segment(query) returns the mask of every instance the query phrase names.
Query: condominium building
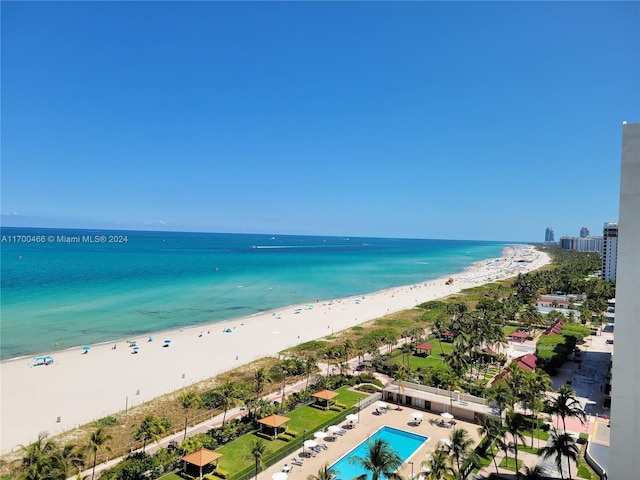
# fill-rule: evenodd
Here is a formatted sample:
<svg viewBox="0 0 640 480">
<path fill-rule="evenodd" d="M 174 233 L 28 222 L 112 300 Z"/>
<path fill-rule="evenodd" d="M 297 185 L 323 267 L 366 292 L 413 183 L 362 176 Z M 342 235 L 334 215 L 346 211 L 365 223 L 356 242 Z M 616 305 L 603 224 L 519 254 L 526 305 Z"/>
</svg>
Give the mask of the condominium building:
<svg viewBox="0 0 640 480">
<path fill-rule="evenodd" d="M 603 249 L 603 236 L 571 237 L 564 236 L 560 238 L 560 247 L 567 250 L 573 250 L 589 252 L 597 252 L 602 253 Z"/>
<path fill-rule="evenodd" d="M 608 222 L 604 224 L 603 233 L 602 267 L 602 278 L 605 280 L 611 280 L 616 281 L 617 262 L 618 250 L 618 222 Z"/>
<path fill-rule="evenodd" d="M 547 227 L 545 231 L 545 243 L 553 243 L 555 242 L 554 237 L 554 232 L 553 228 L 549 227 Z"/>
<path fill-rule="evenodd" d="M 615 311 L 615 345 L 613 355 L 609 465 L 608 479 L 613 480 L 625 480 L 638 477 L 640 470 L 640 398 L 640 324 L 640 236 L 640 155 L 640 123 L 623 125 L 619 223 L 619 237 L 615 237 L 618 262 Z M 614 233 L 618 234 L 617 223 Z"/>
<path fill-rule="evenodd" d="M 588 237 L 590 236 L 590 232 L 588 228 L 586 227 L 582 227 L 580 231 L 580 237 Z"/>
</svg>

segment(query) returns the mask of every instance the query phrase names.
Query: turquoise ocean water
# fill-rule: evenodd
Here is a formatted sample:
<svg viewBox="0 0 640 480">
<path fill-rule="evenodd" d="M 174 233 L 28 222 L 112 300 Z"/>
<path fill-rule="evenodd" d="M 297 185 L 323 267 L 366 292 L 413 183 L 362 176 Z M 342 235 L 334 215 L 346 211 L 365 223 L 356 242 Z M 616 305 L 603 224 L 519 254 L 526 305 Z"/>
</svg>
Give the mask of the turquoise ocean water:
<svg viewBox="0 0 640 480">
<path fill-rule="evenodd" d="M 500 256 L 506 243 L 496 242 L 273 235 L 77 230 L 2 227 L 1 233 L 1 317 L 0 358 L 5 359 L 176 328 L 237 318 L 290 305 L 372 292 L 395 286 L 413 284 L 460 271 L 478 260 Z"/>
</svg>

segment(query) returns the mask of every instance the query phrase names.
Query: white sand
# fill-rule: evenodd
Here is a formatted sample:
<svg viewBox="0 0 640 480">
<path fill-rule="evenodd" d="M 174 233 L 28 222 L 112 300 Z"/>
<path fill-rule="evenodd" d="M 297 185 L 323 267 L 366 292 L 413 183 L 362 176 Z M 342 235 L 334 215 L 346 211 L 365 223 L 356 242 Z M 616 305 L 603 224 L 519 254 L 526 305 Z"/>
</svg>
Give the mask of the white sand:
<svg viewBox="0 0 640 480">
<path fill-rule="evenodd" d="M 420 303 L 450 295 L 466 288 L 537 269 L 549 262 L 548 256 L 529 247 L 506 248 L 503 258 L 483 261 L 462 273 L 453 275 L 453 285 L 445 285 L 445 278 L 414 285 L 394 288 L 362 296 L 317 303 L 311 309 L 304 305 L 288 307 L 280 310 L 235 320 L 156 334 L 150 343 L 145 336 L 135 338 L 140 351 L 136 355 L 124 340 L 117 342 L 117 349 L 113 350 L 113 343 L 92 346 L 86 355 L 78 348 L 53 353 L 54 365 L 33 367 L 32 357 L 5 361 L 0 364 L 1 381 L 0 404 L 1 421 L 0 453 L 7 453 L 21 444 L 27 444 L 36 439 L 39 432 L 45 431 L 53 435 L 136 405 L 211 377 L 256 359 L 276 354 L 282 350 L 313 339 L 318 339 L 360 323 L 415 306 Z M 172 339 L 169 347 L 163 347 L 164 339 Z M 223 333 L 228 327 L 232 333 Z M 298 314 L 296 308 L 303 308 Z"/>
</svg>

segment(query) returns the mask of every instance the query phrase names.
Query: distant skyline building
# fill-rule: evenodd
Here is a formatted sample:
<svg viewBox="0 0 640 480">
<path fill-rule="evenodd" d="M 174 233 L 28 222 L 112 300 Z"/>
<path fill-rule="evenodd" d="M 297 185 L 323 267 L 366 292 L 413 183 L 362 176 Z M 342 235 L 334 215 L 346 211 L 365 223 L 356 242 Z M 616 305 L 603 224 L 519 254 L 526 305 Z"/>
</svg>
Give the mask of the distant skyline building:
<svg viewBox="0 0 640 480">
<path fill-rule="evenodd" d="M 605 222 L 603 230 L 602 270 L 602 279 L 616 281 L 618 244 L 618 222 Z"/>
<path fill-rule="evenodd" d="M 580 231 L 580 237 L 582 238 L 590 236 L 590 232 L 588 227 L 582 227 Z"/>
<path fill-rule="evenodd" d="M 597 252 L 602 254 L 604 240 L 602 236 L 571 237 L 567 236 L 561 236 L 559 242 L 559 244 L 562 249 L 569 250 L 573 250 L 587 252 Z"/>
<path fill-rule="evenodd" d="M 554 229 L 551 227 L 547 227 L 545 231 L 545 243 L 553 243 L 555 242 L 554 235 Z"/>
<path fill-rule="evenodd" d="M 608 476 L 609 480 L 626 480 L 630 478 L 636 478 L 640 469 L 640 411 L 640 378 L 638 366 L 640 362 L 640 297 L 640 217 L 640 136 L 640 123 L 623 125 L 619 218 L 619 237 L 616 223 L 615 237 L 618 262 L 616 292 L 615 345 L 613 352 L 612 393 L 610 432 L 609 467 Z"/>
</svg>

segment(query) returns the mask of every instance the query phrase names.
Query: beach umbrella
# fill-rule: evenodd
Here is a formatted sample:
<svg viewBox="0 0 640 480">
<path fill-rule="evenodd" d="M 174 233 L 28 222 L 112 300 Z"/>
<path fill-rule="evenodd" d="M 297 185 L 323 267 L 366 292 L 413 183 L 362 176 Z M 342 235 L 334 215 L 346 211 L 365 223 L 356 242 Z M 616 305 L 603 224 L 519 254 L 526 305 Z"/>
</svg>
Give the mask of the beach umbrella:
<svg viewBox="0 0 640 480">
<path fill-rule="evenodd" d="M 414 412 L 413 414 L 412 412 L 412 417 L 417 420 L 417 419 L 421 419 L 423 418 L 423 414 L 419 412 Z"/>
<path fill-rule="evenodd" d="M 165 339 L 164 342 L 164 343 L 167 347 L 171 342 L 171 340 L 169 339 Z"/>
<path fill-rule="evenodd" d="M 440 414 L 441 417 L 448 420 L 452 420 L 454 417 L 451 413 L 447 412 L 444 412 Z"/>
<path fill-rule="evenodd" d="M 326 432 L 320 431 L 313 433 L 314 438 L 323 439 L 327 436 Z"/>
<path fill-rule="evenodd" d="M 387 403 L 383 402 L 384 401 L 380 401 L 378 402 L 377 402 L 376 406 L 381 409 L 386 409 L 388 407 Z"/>
<path fill-rule="evenodd" d="M 327 430 L 333 433 L 337 433 L 341 431 L 342 430 L 339 426 L 335 425 L 332 425 L 328 427 Z"/>
<path fill-rule="evenodd" d="M 451 448 L 452 444 L 452 441 L 448 438 L 443 438 L 439 440 L 439 443 L 448 447 Z"/>
<path fill-rule="evenodd" d="M 306 440 L 303 445 L 307 448 L 314 448 L 318 446 L 318 444 L 316 441 L 312 440 Z"/>
<path fill-rule="evenodd" d="M 354 421 L 358 420 L 358 415 L 354 414 L 350 414 L 346 416 L 346 420 L 353 422 Z"/>
<path fill-rule="evenodd" d="M 140 348 L 136 346 L 132 348 L 132 353 L 137 354 L 139 349 Z"/>
<path fill-rule="evenodd" d="M 82 350 L 86 352 L 90 350 L 90 347 L 88 346 L 84 346 L 83 345 Z"/>
<path fill-rule="evenodd" d="M 272 475 L 272 480 L 286 480 L 288 477 L 287 473 L 283 472 L 277 472 Z"/>
</svg>

